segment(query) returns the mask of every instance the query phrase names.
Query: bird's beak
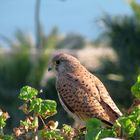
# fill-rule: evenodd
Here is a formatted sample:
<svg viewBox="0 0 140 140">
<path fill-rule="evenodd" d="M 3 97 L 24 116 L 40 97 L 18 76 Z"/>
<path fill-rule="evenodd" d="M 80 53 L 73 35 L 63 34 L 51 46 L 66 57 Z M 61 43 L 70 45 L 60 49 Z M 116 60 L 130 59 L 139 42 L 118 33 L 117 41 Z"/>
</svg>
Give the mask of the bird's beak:
<svg viewBox="0 0 140 140">
<path fill-rule="evenodd" d="M 51 71 L 52 70 L 54 66 L 53 63 L 49 63 L 48 67 L 48 71 Z"/>
<path fill-rule="evenodd" d="M 51 71 L 53 69 L 50 67 L 48 67 L 48 71 Z"/>
</svg>

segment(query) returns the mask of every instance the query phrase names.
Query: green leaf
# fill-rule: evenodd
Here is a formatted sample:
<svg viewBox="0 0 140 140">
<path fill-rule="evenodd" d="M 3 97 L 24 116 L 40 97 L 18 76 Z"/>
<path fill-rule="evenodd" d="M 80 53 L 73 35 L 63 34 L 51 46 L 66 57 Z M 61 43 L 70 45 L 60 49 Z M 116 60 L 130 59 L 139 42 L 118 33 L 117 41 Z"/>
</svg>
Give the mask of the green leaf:
<svg viewBox="0 0 140 140">
<path fill-rule="evenodd" d="M 140 138 L 140 108 L 135 108 L 135 109 L 131 114 L 127 116 L 123 116 L 118 119 L 117 121 L 121 127 L 121 128 L 123 131 L 125 136 L 127 136 L 127 138 L 138 139 Z"/>
<path fill-rule="evenodd" d="M 138 75 L 137 80 L 137 82 L 140 82 L 140 75 Z"/>
<path fill-rule="evenodd" d="M 67 133 L 71 132 L 75 130 L 70 126 L 66 124 L 63 124 L 63 129 L 66 134 L 69 134 Z"/>
<path fill-rule="evenodd" d="M 98 139 L 100 139 L 108 137 L 115 137 L 116 136 L 116 132 L 114 131 L 112 130 L 114 129 L 102 129 L 102 130 L 99 136 L 98 135 Z"/>
<path fill-rule="evenodd" d="M 117 134 L 116 133 L 114 129 L 112 128 L 109 129 L 109 128 L 104 129 L 100 126 L 102 126 L 102 122 L 99 120 L 94 118 L 89 120 L 88 121 L 86 125 L 87 129 L 87 133 L 85 137 L 86 140 L 101 140 L 102 138 L 109 137 L 116 137 Z"/>
<path fill-rule="evenodd" d="M 91 118 L 93 119 L 89 119 L 86 124 L 87 132 L 87 134 L 85 136 L 85 140 L 98 140 L 99 135 L 101 132 L 101 121 L 95 118 Z"/>
<path fill-rule="evenodd" d="M 13 136 L 11 135 L 7 135 L 9 134 L 5 135 L 4 135 L 2 139 L 3 140 L 14 140 Z"/>
<path fill-rule="evenodd" d="M 136 130 L 136 124 L 130 119 L 128 118 L 130 117 L 122 117 L 119 119 L 120 125 L 121 123 L 122 128 L 126 134 L 130 137 L 132 137 L 134 134 Z"/>
<path fill-rule="evenodd" d="M 29 112 L 34 111 L 34 113 L 40 115 L 44 118 L 46 118 L 53 115 L 57 113 L 56 108 L 57 105 L 55 101 L 51 100 L 43 100 L 40 98 L 36 98 L 30 101 L 29 111 L 31 111 Z"/>
<path fill-rule="evenodd" d="M 58 131 L 50 130 L 44 130 L 46 129 L 40 131 L 40 135 L 42 139 L 51 140 L 65 140 L 64 136 L 59 132 Z"/>
<path fill-rule="evenodd" d="M 19 98 L 26 101 L 29 100 L 31 100 L 32 99 L 38 95 L 38 90 L 36 90 L 36 89 L 29 86 L 24 86 L 20 91 Z"/>
<path fill-rule="evenodd" d="M 45 107 L 45 111 L 50 112 L 55 112 L 56 111 L 56 107 L 57 105 L 55 101 L 51 100 L 45 100 L 42 102 L 42 106 Z"/>
<path fill-rule="evenodd" d="M 140 124 L 139 127 L 138 125 L 134 135 L 135 139 L 138 140 L 140 139 Z"/>
<path fill-rule="evenodd" d="M 134 110 L 128 117 L 130 119 L 134 122 L 138 124 L 140 123 L 140 108 L 136 107 Z"/>
<path fill-rule="evenodd" d="M 5 127 L 6 123 L 5 120 L 6 122 L 5 118 L 4 118 L 0 116 L 0 127 Z"/>
<path fill-rule="evenodd" d="M 140 74 L 137 78 L 137 82 L 131 87 L 131 91 L 134 96 L 138 98 L 140 98 Z"/>
<path fill-rule="evenodd" d="M 56 106 L 57 108 L 57 105 L 55 101 L 51 100 L 43 100 L 41 104 L 41 108 L 40 112 L 39 112 L 42 117 L 45 118 L 46 118 L 53 115 L 57 113 Z"/>
<path fill-rule="evenodd" d="M 24 121 L 20 120 L 20 126 L 22 126 L 28 128 L 29 128 L 29 124 L 26 120 Z"/>
<path fill-rule="evenodd" d="M 32 122 L 30 125 L 30 129 L 38 128 L 38 117 L 36 117 Z"/>
<path fill-rule="evenodd" d="M 40 114 L 41 110 L 41 104 L 43 100 L 40 98 L 34 98 L 36 99 L 32 99 L 30 102 L 29 110 L 30 112 L 33 111 L 35 112 L 33 113 Z"/>
</svg>

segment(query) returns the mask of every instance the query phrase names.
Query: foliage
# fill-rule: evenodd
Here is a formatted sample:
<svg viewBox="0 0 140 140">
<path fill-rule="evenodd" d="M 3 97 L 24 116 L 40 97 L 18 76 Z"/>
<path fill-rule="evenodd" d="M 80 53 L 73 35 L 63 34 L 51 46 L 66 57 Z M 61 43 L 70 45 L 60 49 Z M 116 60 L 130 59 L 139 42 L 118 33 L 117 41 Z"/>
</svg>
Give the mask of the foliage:
<svg viewBox="0 0 140 140">
<path fill-rule="evenodd" d="M 131 87 L 131 91 L 134 97 L 135 96 L 136 98 L 140 98 L 140 74 L 137 79 L 137 82 Z"/>
<path fill-rule="evenodd" d="M 41 137 L 47 140 L 51 140 L 55 139 L 60 140 L 65 140 L 63 136 L 58 132 L 53 130 L 49 131 L 47 130 L 44 130 L 40 131 L 40 133 Z"/>
<path fill-rule="evenodd" d="M 106 84 L 109 87 L 110 93 L 114 93 L 112 95 L 115 100 L 126 108 L 128 108 L 132 102 L 132 97 L 129 89 L 132 84 L 136 78 L 136 77 L 140 72 L 140 58 L 139 60 L 140 52 L 140 45 L 139 47 L 140 41 L 140 37 L 139 39 L 140 33 L 140 22 L 137 18 L 136 16 L 113 16 L 105 15 L 102 19 L 102 21 L 104 25 L 104 30 L 100 37 L 100 41 L 104 43 L 107 43 L 108 46 L 112 47 L 115 53 L 116 53 L 117 59 L 116 63 L 111 63 L 108 59 L 104 60 L 102 60 L 103 64 L 103 66 L 101 70 L 99 70 L 99 76 L 101 72 L 102 74 L 103 79 L 101 78 Z M 116 75 L 121 76 L 123 80 L 111 80 L 108 77 L 109 73 Z M 110 81 L 109 80 L 107 84 L 107 79 L 109 79 Z M 110 82 L 112 83 L 110 87 Z M 117 88 L 116 90 L 116 86 L 120 88 Z M 124 100 L 127 98 L 129 100 Z M 122 95 L 123 92 L 123 97 Z"/>
<path fill-rule="evenodd" d="M 28 114 L 33 111 L 34 114 L 38 116 L 38 115 L 44 118 L 47 118 L 52 115 L 56 114 L 57 110 L 56 112 L 56 102 L 51 100 L 42 100 L 41 98 L 37 98 L 38 92 L 37 90 L 33 88 L 28 86 L 25 86 L 21 89 L 19 97 L 22 101 L 23 100 L 27 102 L 23 104 L 20 108 L 21 109 L 27 114 Z"/>
<path fill-rule="evenodd" d="M 137 3 L 136 0 L 128 0 L 129 3 L 134 12 L 135 15 L 138 20 L 140 20 L 140 4 Z"/>
<path fill-rule="evenodd" d="M 58 35 L 58 29 L 56 28 L 53 29 L 47 37 L 45 34 L 43 28 L 40 28 L 41 40 L 42 48 L 40 49 L 36 49 L 34 45 L 34 42 L 31 35 L 24 32 L 25 31 L 18 30 L 16 31 L 14 36 L 14 40 L 12 40 L 6 37 L 2 38 L 9 47 L 8 51 L 3 51 L 5 52 L 0 54 L 0 102 L 1 108 L 7 110 L 11 115 L 12 116 L 10 120 L 9 126 L 6 127 L 7 131 L 11 130 L 12 127 L 16 126 L 18 121 L 24 117 L 22 113 L 19 111 L 15 109 L 19 106 L 19 102 L 17 102 L 17 97 L 19 89 L 24 85 L 28 85 L 32 86 L 36 88 L 39 88 L 45 73 L 49 58 L 52 53 L 57 46 L 57 45 L 60 41 L 58 40 L 61 40 Z M 47 86 L 47 90 L 49 90 L 50 94 L 50 98 L 56 99 L 56 94 L 51 95 L 52 91 L 56 93 L 56 91 L 54 91 L 54 85 L 52 88 L 49 83 Z M 60 117 L 56 117 L 60 118 L 64 123 L 67 118 L 63 119 L 61 118 L 63 111 L 61 106 L 57 108 L 62 110 L 58 113 Z M 45 95 L 42 96 L 49 96 L 49 94 Z M 66 44 L 68 43 L 70 42 L 66 42 Z"/>
<path fill-rule="evenodd" d="M 45 122 L 44 120 L 49 117 L 54 115 L 57 113 L 56 108 L 56 102 L 52 100 L 45 100 L 38 97 L 37 97 L 40 93 L 38 90 L 29 86 L 24 86 L 20 91 L 19 98 L 24 101 L 22 106 L 20 106 L 20 109 L 27 115 L 25 120 L 20 120 L 20 126 L 13 129 L 13 133 L 10 135 L 8 135 L 3 132 L 3 128 L 4 128 L 6 124 L 6 120 L 10 117 L 9 116 L 7 112 L 6 113 L 1 111 L 0 114 L 0 138 L 6 140 L 23 139 L 50 140 L 56 139 L 57 140 L 73 139 L 77 140 L 79 139 L 83 139 L 83 135 L 85 140 L 99 140 L 103 138 L 112 137 L 118 137 L 130 140 L 136 139 L 140 139 L 140 108 L 134 106 L 132 113 L 124 115 L 117 119 L 113 126 L 111 127 L 102 127 L 103 125 L 101 121 L 95 118 L 92 118 L 87 121 L 86 126 L 86 131 L 75 129 L 68 125 L 64 124 L 62 128 L 58 129 L 58 124 L 57 120 L 56 122 L 52 120 L 46 123 Z M 140 75 L 139 74 L 137 82 L 132 86 L 132 92 L 134 96 L 140 99 L 140 92 L 140 88 L 139 79 Z M 40 118 L 42 122 L 44 127 L 42 128 L 39 123 Z"/>
<path fill-rule="evenodd" d="M 1 128 L 5 127 L 6 123 L 5 121 L 9 118 L 9 116 L 7 112 L 2 112 L 2 109 L 0 112 L 0 128 Z"/>
<path fill-rule="evenodd" d="M 16 126 L 18 121 L 22 118 L 23 118 L 23 114 L 19 111 L 15 109 L 19 106 L 19 102 L 17 102 L 17 96 L 19 89 L 24 85 L 28 85 L 26 84 L 36 87 L 37 89 L 40 85 L 42 78 L 44 75 L 48 61 L 48 59 L 52 52 L 55 47 L 56 40 L 57 40 L 56 36 L 53 31 L 47 36 L 42 32 L 42 36 L 41 36 L 43 48 L 41 50 L 37 50 L 34 46 L 34 43 L 31 36 L 24 32 L 20 30 L 18 30 L 15 34 L 15 41 L 11 40 L 10 39 L 5 37 L 4 41 L 10 46 L 9 51 L 0 54 L 0 103 L 2 110 L 3 108 L 5 109 L 10 113 L 12 117 L 11 116 L 9 127 L 13 127 Z"/>
<path fill-rule="evenodd" d="M 6 121 L 9 117 L 8 113 L 6 112 L 2 112 L 2 110 L 0 110 L 0 136 L 3 137 L 4 136 L 3 129 L 5 127 L 6 123 Z"/>
<path fill-rule="evenodd" d="M 1 138 L 4 140 L 14 140 L 13 136 L 11 135 L 5 135 Z"/>
<path fill-rule="evenodd" d="M 7 133 L 5 136 L 3 130 L 6 124 L 7 119 L 10 117 L 8 113 L 6 112 L 2 112 L 4 111 L 0 110 L 0 139 L 7 140 L 14 140 L 14 139 L 12 135 L 8 135 Z"/>
<path fill-rule="evenodd" d="M 124 75 L 127 79 L 131 76 L 133 76 L 129 73 L 133 73 L 138 74 L 139 70 L 139 58 L 138 60 L 140 53 L 139 49 L 140 50 L 139 44 L 140 40 L 138 36 L 140 35 L 140 24 L 132 17 L 117 17 L 117 16 L 112 18 L 108 16 L 107 15 L 104 19 L 104 23 L 107 29 L 105 33 L 104 32 L 105 37 L 108 37 L 111 45 L 117 54 L 118 56 L 119 61 L 118 66 L 119 66 L 118 69 L 120 73 Z M 127 74 L 126 72 L 127 70 Z"/>
<path fill-rule="evenodd" d="M 99 140 L 106 137 L 115 137 L 117 135 L 113 128 L 111 129 L 104 129 L 100 126 L 102 126 L 102 122 L 99 120 L 94 118 L 89 120 L 88 120 L 86 125 L 87 129 L 87 133 L 85 137 L 86 140 L 92 140 L 90 139 L 95 140 Z"/>
<path fill-rule="evenodd" d="M 140 137 L 140 108 L 135 108 L 134 110 L 130 115 L 126 116 L 120 117 L 117 122 L 120 127 L 121 125 L 121 129 L 123 130 L 123 135 L 130 139 L 139 139 Z"/>
<path fill-rule="evenodd" d="M 135 106 L 132 113 L 121 116 L 111 128 L 107 129 L 108 128 L 103 128 L 101 127 L 102 125 L 101 121 L 96 119 L 90 119 L 87 123 L 87 132 L 86 137 L 85 135 L 86 140 L 92 140 L 90 139 L 96 140 L 100 140 L 101 138 L 110 137 L 120 137 L 120 134 L 122 138 L 131 140 L 136 139 L 140 139 L 140 108 L 136 107 Z M 137 82 L 132 86 L 133 92 L 134 93 L 138 93 L 133 96 L 140 97 L 140 91 L 136 90 L 139 88 L 140 90 L 140 83 L 138 86 Z M 139 83 L 139 78 L 140 74 L 138 77 L 138 81 Z"/>
<path fill-rule="evenodd" d="M 38 95 L 38 91 L 37 90 L 33 88 L 28 86 L 24 86 L 20 91 L 20 93 L 19 97 L 22 101 L 23 100 L 27 101 L 32 99 Z"/>
<path fill-rule="evenodd" d="M 44 120 L 45 119 L 57 113 L 56 108 L 56 102 L 52 100 L 44 100 L 40 98 L 36 97 L 40 94 L 37 89 L 33 88 L 29 86 L 25 86 L 20 90 L 19 99 L 24 100 L 23 105 L 20 106 L 20 109 L 27 115 L 25 120 L 20 120 L 20 126 L 13 129 L 13 133 L 10 135 L 4 134 L 3 129 L 5 127 L 6 123 L 5 121 L 9 118 L 9 116 L 7 112 L 5 113 L 1 111 L 0 118 L 0 139 L 8 140 L 21 139 L 44 139 L 51 140 L 55 139 L 60 140 L 64 140 L 66 139 L 74 136 L 74 129 L 71 127 L 65 124 L 63 125 L 62 129 L 57 129 L 58 125 L 58 122 L 50 121 L 46 124 Z M 39 130 L 39 120 L 40 118 L 44 126 L 43 128 Z"/>
</svg>

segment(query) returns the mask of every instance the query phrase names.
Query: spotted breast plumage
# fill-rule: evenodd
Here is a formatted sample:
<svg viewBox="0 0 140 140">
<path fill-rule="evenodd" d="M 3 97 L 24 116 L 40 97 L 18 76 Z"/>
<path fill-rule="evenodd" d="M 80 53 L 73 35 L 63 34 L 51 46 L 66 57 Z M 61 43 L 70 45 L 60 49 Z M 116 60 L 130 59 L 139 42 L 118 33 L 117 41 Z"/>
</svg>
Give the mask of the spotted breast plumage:
<svg viewBox="0 0 140 140">
<path fill-rule="evenodd" d="M 115 104 L 102 82 L 95 76 L 92 74 L 82 65 L 80 63 L 76 58 L 68 54 L 64 53 L 60 53 L 53 57 L 52 60 L 49 65 L 49 69 L 50 71 L 54 65 L 56 72 L 56 87 L 60 101 L 65 110 L 70 114 L 76 119 L 78 118 L 80 120 L 84 122 L 85 121 L 90 118 L 94 117 L 99 119 L 102 121 L 112 125 L 118 117 L 122 115 L 122 114 Z"/>
</svg>

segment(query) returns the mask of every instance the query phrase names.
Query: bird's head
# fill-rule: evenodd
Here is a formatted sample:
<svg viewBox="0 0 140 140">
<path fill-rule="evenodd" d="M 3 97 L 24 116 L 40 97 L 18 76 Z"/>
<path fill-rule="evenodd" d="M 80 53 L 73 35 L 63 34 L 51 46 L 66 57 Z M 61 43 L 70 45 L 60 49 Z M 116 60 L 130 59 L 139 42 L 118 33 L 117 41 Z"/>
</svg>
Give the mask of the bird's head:
<svg viewBox="0 0 140 140">
<path fill-rule="evenodd" d="M 70 73 L 70 71 L 72 72 L 77 69 L 80 63 L 76 58 L 68 54 L 64 53 L 60 53 L 60 54 L 55 55 L 51 60 L 48 67 L 48 71 L 52 70 L 54 68 L 57 72 L 61 73 L 69 71 Z"/>
</svg>

